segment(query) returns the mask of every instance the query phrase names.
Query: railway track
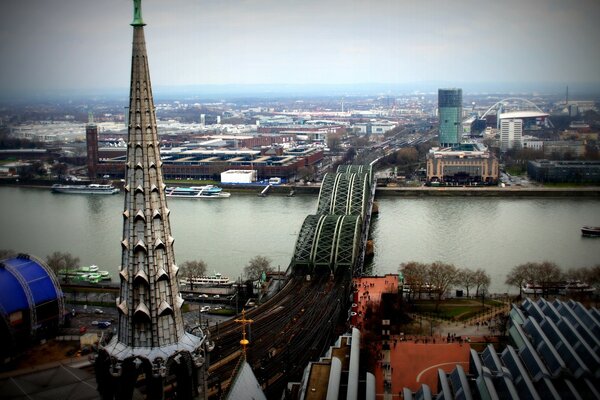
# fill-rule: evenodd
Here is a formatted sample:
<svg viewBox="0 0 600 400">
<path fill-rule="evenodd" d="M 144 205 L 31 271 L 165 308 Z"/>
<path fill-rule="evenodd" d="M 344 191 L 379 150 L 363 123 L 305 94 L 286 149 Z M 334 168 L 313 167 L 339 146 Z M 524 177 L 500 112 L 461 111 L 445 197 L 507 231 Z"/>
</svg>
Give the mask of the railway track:
<svg viewBox="0 0 600 400">
<path fill-rule="evenodd" d="M 246 313 L 246 318 L 254 321 L 249 326 L 247 338 L 250 342 L 246 356 L 248 363 L 252 366 L 268 397 L 279 397 L 288 381 L 299 379 L 308 362 L 317 359 L 332 342 L 334 330 L 338 324 L 340 315 L 345 308 L 344 290 L 347 286 L 347 280 L 342 277 L 332 281 L 328 276 L 323 276 L 307 282 L 304 277 L 292 277 L 286 286 L 274 297 L 259 307 Z M 215 344 L 215 348 L 210 356 L 211 360 L 209 369 L 208 388 L 209 398 L 218 398 L 228 385 L 241 354 L 241 326 L 231 320 L 215 328 L 211 328 L 211 337 Z"/>
</svg>

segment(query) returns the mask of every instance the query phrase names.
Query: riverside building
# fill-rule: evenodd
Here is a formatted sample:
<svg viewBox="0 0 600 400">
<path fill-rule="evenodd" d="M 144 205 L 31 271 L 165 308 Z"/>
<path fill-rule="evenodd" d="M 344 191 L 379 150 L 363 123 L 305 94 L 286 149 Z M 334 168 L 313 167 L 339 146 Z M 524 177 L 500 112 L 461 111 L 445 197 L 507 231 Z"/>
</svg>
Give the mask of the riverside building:
<svg viewBox="0 0 600 400">
<path fill-rule="evenodd" d="M 488 185 L 497 184 L 499 177 L 499 166 L 497 158 L 483 145 L 477 143 L 475 144 L 463 144 L 459 146 L 443 148 L 432 148 L 427 156 L 427 184 L 435 186 L 440 185 Z"/>
</svg>

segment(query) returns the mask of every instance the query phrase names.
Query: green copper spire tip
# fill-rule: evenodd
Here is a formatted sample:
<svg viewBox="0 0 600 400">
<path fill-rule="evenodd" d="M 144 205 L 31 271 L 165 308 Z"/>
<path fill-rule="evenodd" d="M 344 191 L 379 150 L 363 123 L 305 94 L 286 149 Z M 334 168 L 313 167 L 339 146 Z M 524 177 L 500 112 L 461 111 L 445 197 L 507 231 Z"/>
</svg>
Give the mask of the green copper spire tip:
<svg viewBox="0 0 600 400">
<path fill-rule="evenodd" d="M 141 0 L 133 0 L 134 6 L 134 18 L 132 23 L 130 24 L 133 26 L 142 26 L 147 25 L 143 22 L 141 12 Z"/>
</svg>

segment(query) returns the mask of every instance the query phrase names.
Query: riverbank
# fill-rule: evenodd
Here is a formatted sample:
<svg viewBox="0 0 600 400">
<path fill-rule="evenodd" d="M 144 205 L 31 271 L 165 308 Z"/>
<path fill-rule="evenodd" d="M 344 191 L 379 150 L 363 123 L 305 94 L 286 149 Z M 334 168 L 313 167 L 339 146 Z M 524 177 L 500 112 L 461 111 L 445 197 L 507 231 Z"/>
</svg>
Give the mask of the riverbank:
<svg viewBox="0 0 600 400">
<path fill-rule="evenodd" d="M 526 187 L 514 186 L 501 188 L 497 186 L 489 187 L 429 187 L 425 186 L 415 187 L 383 187 L 379 186 L 376 190 L 376 196 L 421 197 L 455 197 L 459 196 L 474 197 L 529 197 L 550 198 L 554 197 L 561 198 L 577 197 L 582 198 L 600 198 L 600 187 L 595 186 L 585 187 L 568 187 L 564 188 L 532 186 Z M 291 185 L 285 184 L 271 186 L 268 194 L 289 196 L 290 195 L 319 195 L 321 185 L 318 183 L 308 184 Z M 51 185 L 58 182 L 46 180 L 38 180 L 26 182 L 4 179 L 0 183 L 4 186 L 50 189 Z M 259 194 L 267 185 L 236 185 L 218 184 L 226 191 L 236 193 L 253 193 Z M 180 186 L 190 186 L 184 184 Z"/>
</svg>

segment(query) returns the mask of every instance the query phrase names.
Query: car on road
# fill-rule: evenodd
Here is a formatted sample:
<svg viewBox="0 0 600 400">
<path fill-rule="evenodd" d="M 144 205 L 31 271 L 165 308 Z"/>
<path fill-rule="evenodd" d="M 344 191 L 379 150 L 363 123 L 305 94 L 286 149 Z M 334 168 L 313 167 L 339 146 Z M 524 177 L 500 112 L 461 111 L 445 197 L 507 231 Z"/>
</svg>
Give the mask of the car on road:
<svg viewBox="0 0 600 400">
<path fill-rule="evenodd" d="M 97 325 L 99 328 L 104 329 L 105 329 L 111 326 L 111 322 L 107 321 L 99 321 Z"/>
<path fill-rule="evenodd" d="M 102 314 L 105 312 L 102 309 L 96 308 L 94 311 L 95 314 Z"/>
</svg>

